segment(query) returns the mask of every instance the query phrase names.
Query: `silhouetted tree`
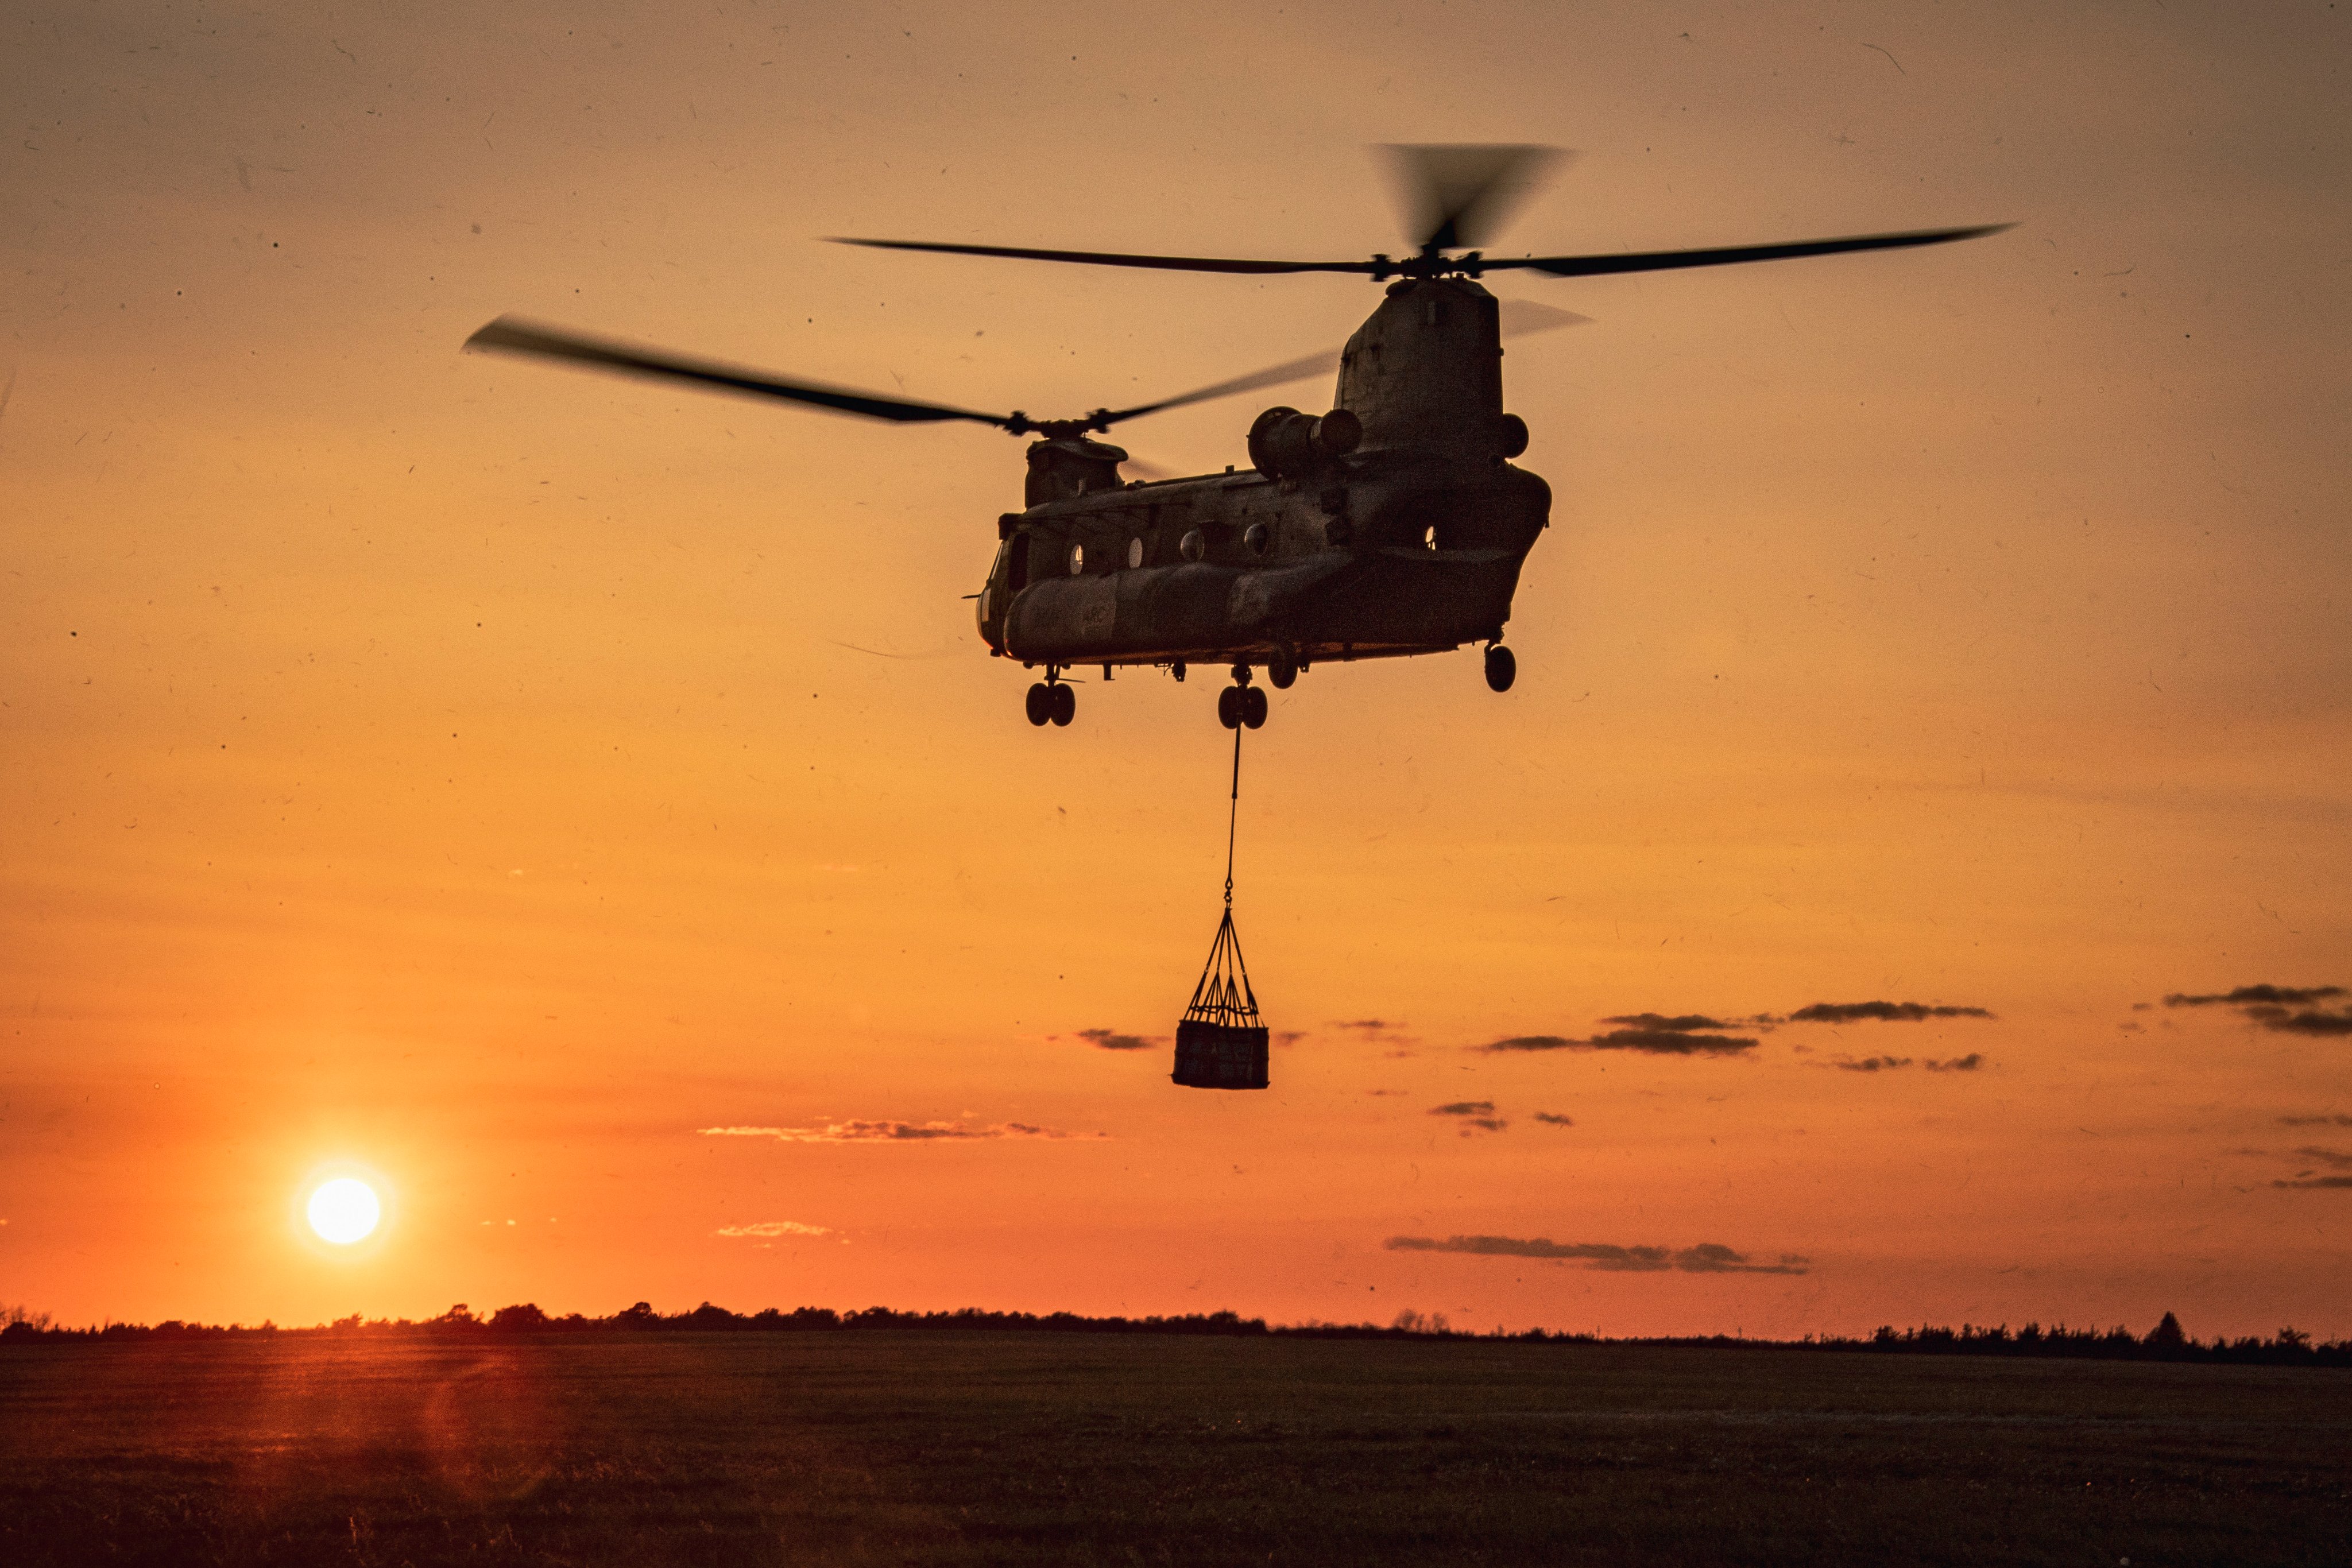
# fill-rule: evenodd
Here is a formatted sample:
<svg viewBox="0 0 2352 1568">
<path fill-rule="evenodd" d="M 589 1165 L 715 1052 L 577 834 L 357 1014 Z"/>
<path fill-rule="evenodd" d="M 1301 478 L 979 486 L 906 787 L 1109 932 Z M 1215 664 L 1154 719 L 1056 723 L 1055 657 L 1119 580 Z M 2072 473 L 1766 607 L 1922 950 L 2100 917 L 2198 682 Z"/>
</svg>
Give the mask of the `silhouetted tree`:
<svg viewBox="0 0 2352 1568">
<path fill-rule="evenodd" d="M 2168 1311 L 2142 1342 L 2147 1347 L 2161 1354 L 2175 1354 L 2187 1347 L 2188 1339 L 2175 1314 Z"/>
</svg>

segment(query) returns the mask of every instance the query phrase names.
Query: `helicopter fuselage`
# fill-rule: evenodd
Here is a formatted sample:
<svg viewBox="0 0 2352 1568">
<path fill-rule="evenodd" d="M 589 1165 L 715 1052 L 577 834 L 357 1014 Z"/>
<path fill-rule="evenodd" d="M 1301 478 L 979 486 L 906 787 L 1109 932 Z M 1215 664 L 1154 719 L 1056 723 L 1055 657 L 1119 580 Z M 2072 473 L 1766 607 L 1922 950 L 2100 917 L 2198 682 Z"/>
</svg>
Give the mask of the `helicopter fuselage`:
<svg viewBox="0 0 2352 1568">
<path fill-rule="evenodd" d="M 1031 449 L 1030 506 L 999 519 L 1000 547 L 978 605 L 979 632 L 995 653 L 1033 665 L 1312 663 L 1438 652 L 1501 637 L 1525 558 L 1549 519 L 1549 486 L 1507 460 L 1526 447 L 1526 426 L 1502 410 L 1497 302 L 1476 282 L 1456 277 L 1399 281 L 1344 351 L 1333 413 L 1317 421 L 1289 409 L 1268 410 L 1251 430 L 1252 469 L 1146 484 L 1118 479 L 1118 449 L 1083 439 L 1037 442 Z"/>
</svg>

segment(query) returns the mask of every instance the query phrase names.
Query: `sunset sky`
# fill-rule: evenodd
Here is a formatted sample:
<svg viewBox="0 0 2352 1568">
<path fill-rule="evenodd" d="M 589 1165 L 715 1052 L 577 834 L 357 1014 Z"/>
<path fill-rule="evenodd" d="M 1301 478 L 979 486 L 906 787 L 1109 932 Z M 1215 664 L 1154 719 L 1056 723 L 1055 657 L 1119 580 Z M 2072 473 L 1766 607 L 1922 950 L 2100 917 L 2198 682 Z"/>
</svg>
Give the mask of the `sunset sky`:
<svg viewBox="0 0 2352 1568">
<path fill-rule="evenodd" d="M 64 1318 L 310 1322 L 533 1301 L 551 1312 L 816 1304 L 1170 1312 L 1784 1335 L 1963 1319 L 2352 1334 L 2352 11 L 2335 7 L 1517 5 L 795 5 L 16 6 L 6 15 L 0 220 L 0 1301 Z M 1310 671 L 1246 741 L 1235 916 L 1277 1046 L 1266 1093 L 1176 1089 L 1168 1043 L 1218 920 L 1229 757 L 1210 678 L 1090 680 L 1066 731 L 1024 722 L 1024 673 L 986 654 L 969 605 L 1021 486 L 1022 446 L 978 425 L 895 428 L 458 351 L 503 311 L 887 392 L 1049 414 L 1150 398 L 1339 345 L 1381 298 L 1362 279 L 1135 273 L 850 249 L 827 235 L 1320 260 L 1405 247 L 1369 143 L 1531 141 L 1580 152 L 1495 251 L 1610 252 L 2008 221 L 2005 235 L 1927 250 L 1580 282 L 1498 274 L 1488 287 L 1594 319 L 1510 348 L 1505 390 L 1557 499 L 1510 621 L 1518 685 L 1489 694 L 1475 653 Z M 1118 438 L 1166 469 L 1222 470 L 1265 404 L 1328 405 L 1313 383 L 1138 421 Z M 353 1249 L 305 1239 L 308 1194 L 343 1174 L 379 1189 L 384 1223 Z"/>
</svg>

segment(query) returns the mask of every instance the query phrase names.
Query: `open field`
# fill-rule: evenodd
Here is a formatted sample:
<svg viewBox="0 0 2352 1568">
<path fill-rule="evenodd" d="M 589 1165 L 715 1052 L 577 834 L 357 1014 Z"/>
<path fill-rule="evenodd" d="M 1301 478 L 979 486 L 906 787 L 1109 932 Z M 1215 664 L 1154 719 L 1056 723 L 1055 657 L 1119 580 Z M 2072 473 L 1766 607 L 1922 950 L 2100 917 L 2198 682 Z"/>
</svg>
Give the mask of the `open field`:
<svg viewBox="0 0 2352 1568">
<path fill-rule="evenodd" d="M 52 1563 L 2343 1563 L 2352 1534 L 2352 1372 L 2326 1370 L 1501 1343 L 878 1333 L 567 1337 L 460 1344 L 433 1340 L 17 1344 L 0 1352 L 0 1562 Z"/>
</svg>

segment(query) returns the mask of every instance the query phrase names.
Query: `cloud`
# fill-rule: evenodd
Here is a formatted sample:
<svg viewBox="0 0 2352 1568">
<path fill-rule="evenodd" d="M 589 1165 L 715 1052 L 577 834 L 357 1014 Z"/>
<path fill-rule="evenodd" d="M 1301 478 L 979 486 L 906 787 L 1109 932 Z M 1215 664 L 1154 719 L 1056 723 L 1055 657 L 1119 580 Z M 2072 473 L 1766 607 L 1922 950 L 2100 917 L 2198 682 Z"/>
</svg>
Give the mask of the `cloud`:
<svg viewBox="0 0 2352 1568">
<path fill-rule="evenodd" d="M 2297 1116 L 2290 1115 L 2277 1118 L 2280 1124 L 2290 1126 L 2327 1125 L 2352 1127 L 2352 1115 L 2334 1114 L 2319 1114 Z"/>
<path fill-rule="evenodd" d="M 1534 1119 L 1542 1124 L 1559 1126 L 1574 1126 L 1572 1117 L 1541 1111 L 1534 1113 Z"/>
<path fill-rule="evenodd" d="M 2334 1169 L 2352 1171 L 2352 1153 L 2315 1146 L 2304 1146 L 2293 1151 L 2296 1155 L 2312 1160 Z"/>
<path fill-rule="evenodd" d="M 1351 1020 L 1335 1020 L 1330 1027 L 1339 1029 L 1368 1032 L 1381 1032 L 1402 1027 L 1402 1020 L 1389 1020 L 1374 1018 Z"/>
<path fill-rule="evenodd" d="M 712 1233 L 719 1236 L 735 1238 L 772 1238 L 785 1236 L 822 1236 L 835 1234 L 830 1228 L 787 1220 L 758 1221 L 748 1225 L 721 1227 Z"/>
<path fill-rule="evenodd" d="M 1680 1030 L 1643 1028 L 1622 1028 L 1589 1038 L 1535 1035 L 1510 1037 L 1496 1040 L 1477 1049 L 1491 1052 L 1566 1051 L 1626 1051 L 1662 1055 L 1728 1055 L 1754 1049 L 1759 1041 L 1753 1038 L 1701 1033 Z"/>
<path fill-rule="evenodd" d="M 1705 1015 L 1692 1014 L 1667 1016 L 1651 1011 L 1629 1015 L 1619 1015 L 1604 1018 L 1600 1021 L 1642 1029 L 1685 1032 L 1695 1030 L 1724 1030 L 1741 1026 L 1756 1020 L 1723 1021 Z"/>
<path fill-rule="evenodd" d="M 1979 1007 L 1935 1005 L 1876 1000 L 1854 1003 L 1814 1003 L 1790 1013 L 1789 1021 L 1836 1023 L 1858 1021 L 1920 1021 L 1930 1019 L 1960 1018 L 1993 1019 L 1996 1015 Z"/>
<path fill-rule="evenodd" d="M 1468 1136 L 1480 1130 L 1492 1133 L 1500 1132 L 1507 1126 L 1507 1120 L 1494 1115 L 1495 1106 L 1491 1101 L 1465 1101 L 1433 1107 L 1429 1114 L 1464 1118 L 1463 1135 Z"/>
<path fill-rule="evenodd" d="M 2304 1189 L 2352 1189 L 2352 1176 L 2328 1176 L 2295 1180 L 2273 1180 L 2271 1185 L 2275 1188 Z"/>
<path fill-rule="evenodd" d="M 2352 1007 L 2336 1014 L 2314 1010 L 2292 1013 L 2284 1009 L 2255 1007 L 2243 1009 L 2247 1017 L 2269 1030 L 2320 1036 L 2352 1036 Z"/>
<path fill-rule="evenodd" d="M 1730 1272 L 1798 1274 L 1807 1273 L 1811 1260 L 1805 1257 L 1785 1254 L 1775 1263 L 1752 1262 L 1744 1255 L 1720 1243 L 1702 1243 L 1677 1251 L 1663 1247 L 1588 1243 L 1558 1243 L 1547 1238 L 1522 1239 L 1481 1235 L 1457 1235 L 1444 1239 L 1403 1236 L 1391 1237 L 1384 1243 L 1386 1249 L 1462 1253 L 1582 1262 L 1587 1269 L 1602 1271 L 1678 1271 L 1706 1273 Z"/>
<path fill-rule="evenodd" d="M 1152 1048 L 1160 1038 L 1118 1032 L 1105 1027 L 1076 1030 L 1078 1037 L 1103 1050 L 1120 1051 L 1139 1051 Z"/>
<path fill-rule="evenodd" d="M 2169 993 L 2163 999 L 2168 1008 L 2212 1006 L 2216 1005 L 2239 1007 L 2250 1005 L 2296 1006 L 2327 1000 L 2347 995 L 2346 988 L 2332 985 L 2308 988 L 2278 987 L 2268 983 L 2240 987 L 2227 993 L 2209 994 Z"/>
<path fill-rule="evenodd" d="M 1935 1072 L 1967 1072 L 1979 1071 L 1986 1060 L 1981 1052 L 1971 1052 L 1965 1056 L 1948 1059 L 1926 1059 L 1916 1061 L 1912 1058 L 1884 1055 L 1857 1059 L 1847 1057 L 1802 1064 L 1849 1071 L 1872 1073 L 1906 1069 L 1916 1065 Z"/>
<path fill-rule="evenodd" d="M 2256 983 L 2222 993 L 2167 995 L 2163 1001 L 2168 1008 L 2231 1007 L 2266 1030 L 2321 1037 L 2352 1036 L 2352 1004 L 2340 1005 L 2335 1011 L 2312 1005 L 2352 995 L 2343 986 L 2290 987 Z"/>
<path fill-rule="evenodd" d="M 1011 1121 L 976 1128 L 961 1122 L 935 1121 L 915 1123 L 895 1120 L 852 1120 L 830 1122 L 817 1127 L 733 1126 L 698 1128 L 700 1135 L 772 1138 L 782 1142 L 824 1144 L 843 1143 L 908 1143 L 1002 1139 L 1102 1140 L 1109 1135 L 1102 1133 L 1073 1133 Z"/>
</svg>

